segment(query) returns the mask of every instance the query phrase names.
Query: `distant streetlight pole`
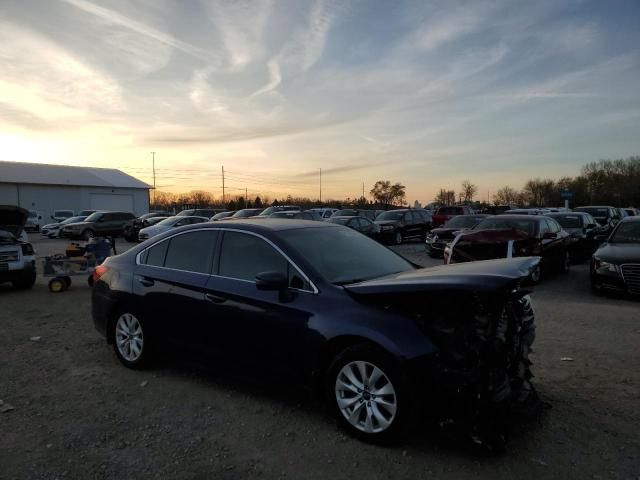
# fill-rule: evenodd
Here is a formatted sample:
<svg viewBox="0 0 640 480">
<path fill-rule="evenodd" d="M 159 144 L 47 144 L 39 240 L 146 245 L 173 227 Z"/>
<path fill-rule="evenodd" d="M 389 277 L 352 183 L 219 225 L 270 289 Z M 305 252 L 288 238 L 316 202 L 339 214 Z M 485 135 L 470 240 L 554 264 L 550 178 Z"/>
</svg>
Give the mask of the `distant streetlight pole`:
<svg viewBox="0 0 640 480">
<path fill-rule="evenodd" d="M 152 151 L 152 162 L 153 182 L 153 201 L 155 207 L 156 195 L 156 183 L 155 162 L 155 153 L 157 152 Z"/>
<path fill-rule="evenodd" d="M 225 201 L 225 181 L 224 170 L 224 166 L 222 166 L 222 201 L 223 205 Z"/>
<path fill-rule="evenodd" d="M 322 202 L 322 170 L 320 167 L 319 172 L 319 200 L 321 204 Z"/>
</svg>

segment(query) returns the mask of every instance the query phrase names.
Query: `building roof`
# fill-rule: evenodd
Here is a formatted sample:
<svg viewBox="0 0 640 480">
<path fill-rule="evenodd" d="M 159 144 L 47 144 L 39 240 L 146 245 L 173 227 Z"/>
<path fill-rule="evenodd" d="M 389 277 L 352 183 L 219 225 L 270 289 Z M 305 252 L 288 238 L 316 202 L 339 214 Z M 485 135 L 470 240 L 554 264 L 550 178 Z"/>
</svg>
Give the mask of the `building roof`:
<svg viewBox="0 0 640 480">
<path fill-rule="evenodd" d="M 17 162 L 0 161 L 0 183 L 12 183 L 79 186 L 87 186 L 117 188 L 150 189 L 149 185 L 117 169 L 72 166 Z"/>
</svg>

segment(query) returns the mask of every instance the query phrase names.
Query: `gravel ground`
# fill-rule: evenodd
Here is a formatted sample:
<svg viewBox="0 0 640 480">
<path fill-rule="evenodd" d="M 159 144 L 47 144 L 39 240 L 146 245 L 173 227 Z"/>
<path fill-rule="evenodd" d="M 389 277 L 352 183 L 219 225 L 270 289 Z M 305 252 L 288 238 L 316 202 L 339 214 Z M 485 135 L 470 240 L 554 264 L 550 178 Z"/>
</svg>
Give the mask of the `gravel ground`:
<svg viewBox="0 0 640 480">
<path fill-rule="evenodd" d="M 553 405 L 539 423 L 526 425 L 516 432 L 504 455 L 490 457 L 444 441 L 431 431 L 422 431 L 395 448 L 366 445 L 342 434 L 334 422 L 302 389 L 247 375 L 229 374 L 224 368 L 199 365 L 173 357 L 151 371 L 132 371 L 121 367 L 114 354 L 93 327 L 90 317 L 90 291 L 83 277 L 74 283 L 69 292 L 50 294 L 42 277 L 32 291 L 14 292 L 6 285 L 0 287 L 0 400 L 15 408 L 0 414 L 0 479 L 78 478 L 132 479 L 136 478 L 215 479 L 274 478 L 304 479 L 475 478 L 640 478 L 640 401 L 640 302 L 597 297 L 589 292 L 587 265 L 579 265 L 567 275 L 547 279 L 532 294 L 538 323 L 534 371 L 539 393 Z M 397 251 L 426 266 L 440 263 L 425 256 L 421 244 L 398 246 Z M 37 239 L 34 243 L 40 255 L 63 250 L 63 241 Z"/>
</svg>

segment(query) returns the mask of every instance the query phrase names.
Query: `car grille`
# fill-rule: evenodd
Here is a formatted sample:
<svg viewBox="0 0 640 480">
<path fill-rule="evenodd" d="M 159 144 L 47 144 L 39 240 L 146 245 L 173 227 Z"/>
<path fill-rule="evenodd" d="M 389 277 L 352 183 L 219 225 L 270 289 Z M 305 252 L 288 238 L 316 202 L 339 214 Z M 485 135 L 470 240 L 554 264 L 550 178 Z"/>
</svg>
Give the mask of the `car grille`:
<svg viewBox="0 0 640 480">
<path fill-rule="evenodd" d="M 623 278 L 627 286 L 629 293 L 636 294 L 640 294 L 640 264 L 626 264 L 621 266 L 621 270 Z"/>
<path fill-rule="evenodd" d="M 20 257 L 18 249 L 14 251 L 10 251 L 0 252 L 0 262 L 14 262 L 18 261 Z"/>
</svg>

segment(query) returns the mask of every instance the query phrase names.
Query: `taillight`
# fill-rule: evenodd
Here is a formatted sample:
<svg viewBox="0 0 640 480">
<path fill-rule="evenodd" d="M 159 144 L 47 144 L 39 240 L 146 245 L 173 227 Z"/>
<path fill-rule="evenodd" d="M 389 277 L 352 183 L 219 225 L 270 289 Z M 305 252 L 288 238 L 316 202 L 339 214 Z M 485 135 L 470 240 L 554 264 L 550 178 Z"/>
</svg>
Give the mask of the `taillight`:
<svg viewBox="0 0 640 480">
<path fill-rule="evenodd" d="M 107 273 L 109 269 L 106 265 L 102 264 L 96 267 L 93 273 L 93 281 L 94 283 L 98 281 L 103 275 Z"/>
</svg>

